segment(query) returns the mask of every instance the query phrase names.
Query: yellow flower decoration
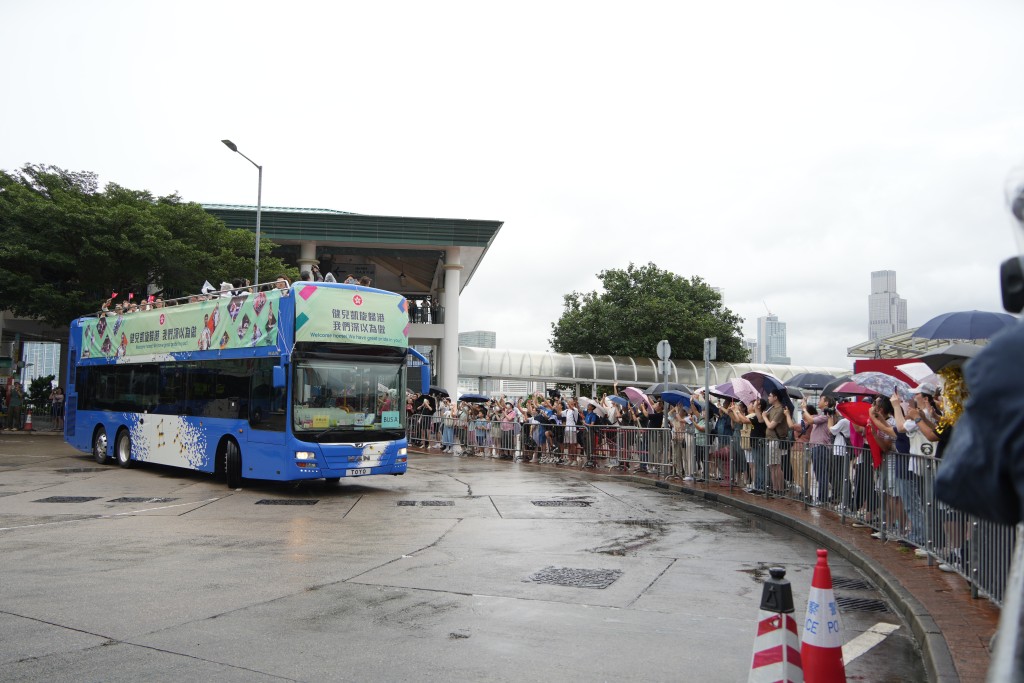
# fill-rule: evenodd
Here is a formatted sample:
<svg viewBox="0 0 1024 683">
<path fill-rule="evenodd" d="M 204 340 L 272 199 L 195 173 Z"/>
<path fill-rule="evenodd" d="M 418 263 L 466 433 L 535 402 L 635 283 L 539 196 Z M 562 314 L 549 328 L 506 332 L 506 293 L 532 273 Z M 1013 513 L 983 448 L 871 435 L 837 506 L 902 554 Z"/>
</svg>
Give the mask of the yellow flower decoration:
<svg viewBox="0 0 1024 683">
<path fill-rule="evenodd" d="M 961 416 L 963 409 L 963 402 L 967 399 L 968 391 L 963 376 L 961 366 L 943 368 L 938 374 L 944 379 L 943 392 L 943 414 L 938 426 L 940 432 L 954 425 Z"/>
</svg>

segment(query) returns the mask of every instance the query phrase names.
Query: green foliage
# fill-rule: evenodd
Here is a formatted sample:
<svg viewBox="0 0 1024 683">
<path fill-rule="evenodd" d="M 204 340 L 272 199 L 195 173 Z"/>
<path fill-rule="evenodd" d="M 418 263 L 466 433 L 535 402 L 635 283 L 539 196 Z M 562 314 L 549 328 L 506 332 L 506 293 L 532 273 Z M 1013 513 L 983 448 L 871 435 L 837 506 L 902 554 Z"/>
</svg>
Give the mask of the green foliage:
<svg viewBox="0 0 1024 683">
<path fill-rule="evenodd" d="M 50 166 L 28 165 L 16 172 L 0 171 L 0 293 L 5 307 L 18 315 L 41 318 L 56 326 L 65 326 L 74 318 L 94 312 L 115 290 L 123 301 L 131 291 L 138 301 L 152 283 L 169 292 L 198 293 L 205 279 L 214 284 L 252 275 L 256 235 L 246 230 L 229 230 L 223 222 L 206 213 L 199 204 L 183 202 L 177 195 L 155 198 L 147 191 L 131 190 L 110 182 L 101 193 L 95 173 L 73 172 Z M 270 254 L 275 245 L 264 238 L 260 245 L 261 273 L 298 275 L 298 271 Z"/>
<path fill-rule="evenodd" d="M 32 380 L 29 386 L 25 401 L 26 405 L 31 405 L 35 411 L 46 411 L 51 403 L 49 399 L 52 389 L 52 383 L 55 378 L 54 374 L 42 377 L 38 377 Z"/>
<path fill-rule="evenodd" d="M 552 324 L 551 346 L 556 352 L 603 354 L 623 356 L 654 357 L 658 340 L 669 339 L 675 359 L 703 359 L 703 338 L 717 336 L 717 359 L 726 362 L 747 362 L 749 353 L 743 348 L 740 325 L 744 321 L 723 305 L 720 295 L 699 277 L 685 278 L 660 269 L 653 262 L 639 268 L 631 263 L 628 268 L 602 271 L 598 275 L 605 291 L 584 293 L 573 292 L 564 296 L 564 310 L 558 321 Z"/>
</svg>

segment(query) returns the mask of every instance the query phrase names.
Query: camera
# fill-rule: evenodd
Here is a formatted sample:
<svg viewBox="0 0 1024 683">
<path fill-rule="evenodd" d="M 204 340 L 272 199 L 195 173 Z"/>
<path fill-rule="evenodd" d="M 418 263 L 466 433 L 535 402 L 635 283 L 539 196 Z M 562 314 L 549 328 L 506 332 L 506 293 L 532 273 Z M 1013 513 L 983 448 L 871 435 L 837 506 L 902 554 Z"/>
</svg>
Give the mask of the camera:
<svg viewBox="0 0 1024 683">
<path fill-rule="evenodd" d="M 826 416 L 832 416 L 836 414 L 836 410 L 833 408 L 827 408 L 823 411 Z"/>
</svg>

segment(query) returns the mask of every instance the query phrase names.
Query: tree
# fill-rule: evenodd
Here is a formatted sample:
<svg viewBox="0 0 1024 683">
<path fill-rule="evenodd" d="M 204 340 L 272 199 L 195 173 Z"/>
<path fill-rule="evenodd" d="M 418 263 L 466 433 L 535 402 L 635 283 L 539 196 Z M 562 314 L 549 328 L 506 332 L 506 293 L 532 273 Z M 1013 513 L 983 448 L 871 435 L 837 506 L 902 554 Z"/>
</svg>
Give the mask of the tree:
<svg viewBox="0 0 1024 683">
<path fill-rule="evenodd" d="M 603 354 L 625 356 L 650 357 L 655 355 L 657 343 L 662 339 L 670 340 L 674 358 L 703 359 L 703 338 L 717 336 L 717 359 L 726 362 L 748 362 L 748 352 L 743 348 L 740 325 L 744 321 L 723 305 L 720 295 L 699 277 L 685 278 L 658 268 L 653 262 L 639 268 L 631 263 L 628 268 L 601 271 L 598 275 L 604 292 L 574 293 L 564 295 L 564 310 L 558 321 L 552 324 L 551 346 L 556 352 Z"/>
<path fill-rule="evenodd" d="M 56 376 L 51 374 L 46 376 L 37 377 L 30 382 L 25 400 L 26 404 L 30 406 L 37 411 L 43 411 L 51 405 L 49 398 L 53 388 L 52 384 Z"/>
<path fill-rule="evenodd" d="M 101 193 L 95 173 L 69 171 L 51 166 L 27 165 L 15 172 L 0 171 L 0 294 L 2 307 L 24 316 L 41 318 L 53 325 L 64 328 L 74 318 L 99 310 L 100 303 L 117 291 L 122 302 L 131 291 L 137 300 L 147 294 L 147 285 L 156 285 L 169 293 L 197 293 L 205 279 L 215 284 L 252 274 L 254 266 L 255 235 L 247 230 L 231 230 L 197 204 L 182 201 L 177 195 L 156 198 L 146 191 L 131 190 L 110 182 Z M 260 246 L 261 273 L 297 275 L 297 269 L 288 267 L 270 252 L 276 245 L 262 238 Z"/>
</svg>

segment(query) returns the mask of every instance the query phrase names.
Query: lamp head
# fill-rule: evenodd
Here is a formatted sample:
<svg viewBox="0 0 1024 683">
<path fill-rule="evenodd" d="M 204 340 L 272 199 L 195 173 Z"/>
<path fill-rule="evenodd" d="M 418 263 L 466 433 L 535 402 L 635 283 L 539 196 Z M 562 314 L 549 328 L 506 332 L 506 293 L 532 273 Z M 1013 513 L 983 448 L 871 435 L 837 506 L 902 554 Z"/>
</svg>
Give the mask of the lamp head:
<svg viewBox="0 0 1024 683">
<path fill-rule="evenodd" d="M 229 148 L 232 152 L 237 152 L 238 150 L 237 146 L 232 142 L 232 141 L 224 139 L 226 140 L 222 140 L 222 143 Z"/>
</svg>

